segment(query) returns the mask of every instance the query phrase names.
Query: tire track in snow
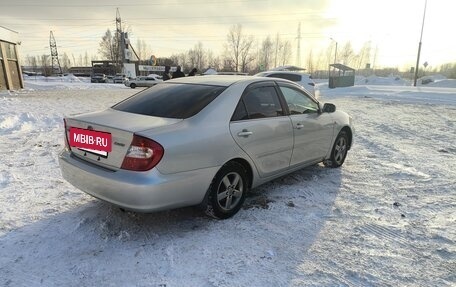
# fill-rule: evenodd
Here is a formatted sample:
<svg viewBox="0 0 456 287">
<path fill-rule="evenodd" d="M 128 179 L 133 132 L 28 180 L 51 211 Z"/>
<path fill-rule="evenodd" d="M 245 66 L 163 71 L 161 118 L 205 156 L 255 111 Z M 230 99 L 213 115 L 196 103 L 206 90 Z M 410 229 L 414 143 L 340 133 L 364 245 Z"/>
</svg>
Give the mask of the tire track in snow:
<svg viewBox="0 0 456 287">
<path fill-rule="evenodd" d="M 369 223 L 363 226 L 355 228 L 355 230 L 372 235 L 378 239 L 385 240 L 390 242 L 395 243 L 404 248 L 414 247 L 411 244 L 401 232 L 400 230 L 393 230 L 387 227 Z"/>
</svg>

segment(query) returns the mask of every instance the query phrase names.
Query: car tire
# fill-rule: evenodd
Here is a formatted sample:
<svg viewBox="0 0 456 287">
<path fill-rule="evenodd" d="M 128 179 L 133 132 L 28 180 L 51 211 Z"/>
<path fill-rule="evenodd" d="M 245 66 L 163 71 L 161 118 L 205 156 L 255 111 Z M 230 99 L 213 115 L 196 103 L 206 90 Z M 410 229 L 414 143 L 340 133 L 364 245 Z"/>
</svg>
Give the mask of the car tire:
<svg viewBox="0 0 456 287">
<path fill-rule="evenodd" d="M 325 166 L 329 167 L 334 168 L 340 167 L 344 162 L 347 155 L 349 144 L 348 136 L 346 132 L 347 131 L 340 131 L 334 143 L 331 153 L 330 159 L 323 162 Z"/>
<path fill-rule="evenodd" d="M 245 199 L 245 196 L 248 190 L 249 184 L 246 170 L 243 166 L 235 162 L 229 162 L 222 167 L 213 179 L 208 191 L 207 203 L 205 208 L 205 212 L 207 215 L 217 219 L 226 219 L 231 217 L 239 211 Z"/>
<path fill-rule="evenodd" d="M 130 87 L 133 89 L 134 89 L 136 88 L 136 84 L 132 83 L 131 85 L 130 83 Z"/>
</svg>

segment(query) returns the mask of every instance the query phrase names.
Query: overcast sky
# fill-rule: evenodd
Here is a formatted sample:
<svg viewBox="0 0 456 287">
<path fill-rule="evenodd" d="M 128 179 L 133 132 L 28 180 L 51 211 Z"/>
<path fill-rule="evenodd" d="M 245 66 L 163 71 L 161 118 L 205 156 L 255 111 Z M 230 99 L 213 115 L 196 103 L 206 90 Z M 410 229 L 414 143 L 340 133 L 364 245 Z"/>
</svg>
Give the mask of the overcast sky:
<svg viewBox="0 0 456 287">
<path fill-rule="evenodd" d="M 221 54 L 229 28 L 234 24 L 241 23 L 246 33 L 261 41 L 268 35 L 275 36 L 278 32 L 281 38 L 291 41 L 293 50 L 292 65 L 296 60 L 298 22 L 301 23 L 301 62 L 304 64 L 311 48 L 314 54 L 334 43 L 331 38 L 338 42 L 339 49 L 349 40 L 356 51 L 365 43 L 370 41 L 373 51 L 377 50 L 376 66 L 410 67 L 415 65 L 423 15 L 425 0 L 220 0 L 170 0 L 166 1 L 146 0 L 76 1 L 48 0 L 0 0 L 0 25 L 18 32 L 21 40 L 20 52 L 22 56 L 50 54 L 49 43 L 49 31 L 52 30 L 57 42 L 59 54 L 66 53 L 78 57 L 87 53 L 96 57 L 101 38 L 108 28 L 115 30 L 116 8 L 119 8 L 123 26 L 131 31 L 130 36 L 133 47 L 138 39 L 144 40 L 150 48 L 151 53 L 159 57 L 165 57 L 189 50 L 200 40 L 206 49 L 212 49 L 215 54 Z M 453 35 L 456 0 L 428 0 L 426 19 L 424 30 L 421 63 L 427 61 L 431 67 L 447 62 L 456 62 L 456 39 Z"/>
</svg>

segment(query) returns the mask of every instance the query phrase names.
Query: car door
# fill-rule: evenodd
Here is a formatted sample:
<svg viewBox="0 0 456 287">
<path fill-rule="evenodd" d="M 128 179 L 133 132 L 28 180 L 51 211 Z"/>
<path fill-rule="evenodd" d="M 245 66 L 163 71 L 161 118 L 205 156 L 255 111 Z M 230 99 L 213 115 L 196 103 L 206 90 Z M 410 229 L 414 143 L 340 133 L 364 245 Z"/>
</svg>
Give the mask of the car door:
<svg viewBox="0 0 456 287">
<path fill-rule="evenodd" d="M 289 168 L 289 164 L 291 159 L 293 144 L 293 133 L 291 121 L 287 115 L 278 95 L 278 91 L 274 82 L 263 82 L 251 85 L 247 88 L 238 104 L 235 112 L 230 123 L 230 132 L 235 141 L 248 155 L 251 158 L 258 170 L 260 177 L 267 177 Z"/>
<path fill-rule="evenodd" d="M 145 85 L 150 87 L 155 85 L 157 82 L 155 78 L 150 77 L 146 77 L 145 80 Z"/>
<path fill-rule="evenodd" d="M 278 83 L 281 92 L 288 106 L 291 121 L 293 126 L 294 142 L 293 154 L 291 159 L 290 166 L 318 161 L 324 158 L 329 148 L 333 134 L 334 124 L 332 117 L 329 113 L 321 113 L 318 102 L 308 95 L 301 89 L 290 84 L 284 83 Z"/>
</svg>

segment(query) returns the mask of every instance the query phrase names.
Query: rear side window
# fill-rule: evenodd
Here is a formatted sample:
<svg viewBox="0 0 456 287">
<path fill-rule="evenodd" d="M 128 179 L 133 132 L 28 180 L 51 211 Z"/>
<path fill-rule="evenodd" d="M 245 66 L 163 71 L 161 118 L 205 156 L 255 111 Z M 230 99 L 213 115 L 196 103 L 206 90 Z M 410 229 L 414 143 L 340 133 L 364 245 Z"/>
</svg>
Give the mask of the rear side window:
<svg viewBox="0 0 456 287">
<path fill-rule="evenodd" d="M 218 96 L 226 87 L 204 85 L 186 84 L 176 84 L 169 83 L 156 85 L 133 96 L 111 107 L 116 110 L 133 113 L 159 117 L 184 119 L 192 116 L 198 113 Z"/>
<path fill-rule="evenodd" d="M 244 120 L 248 119 L 248 115 L 247 111 L 245 107 L 244 101 L 241 99 L 238 104 L 232 117 L 231 121 L 235 121 Z"/>
<path fill-rule="evenodd" d="M 285 79 L 296 82 L 301 81 L 301 75 L 292 74 L 280 73 L 276 73 L 268 75 L 268 77 L 273 77 Z"/>
<path fill-rule="evenodd" d="M 272 86 L 265 86 L 259 87 L 251 88 L 243 97 L 244 104 L 250 119 L 263 118 L 272 117 L 283 116 L 283 110 L 275 88 Z"/>
</svg>

